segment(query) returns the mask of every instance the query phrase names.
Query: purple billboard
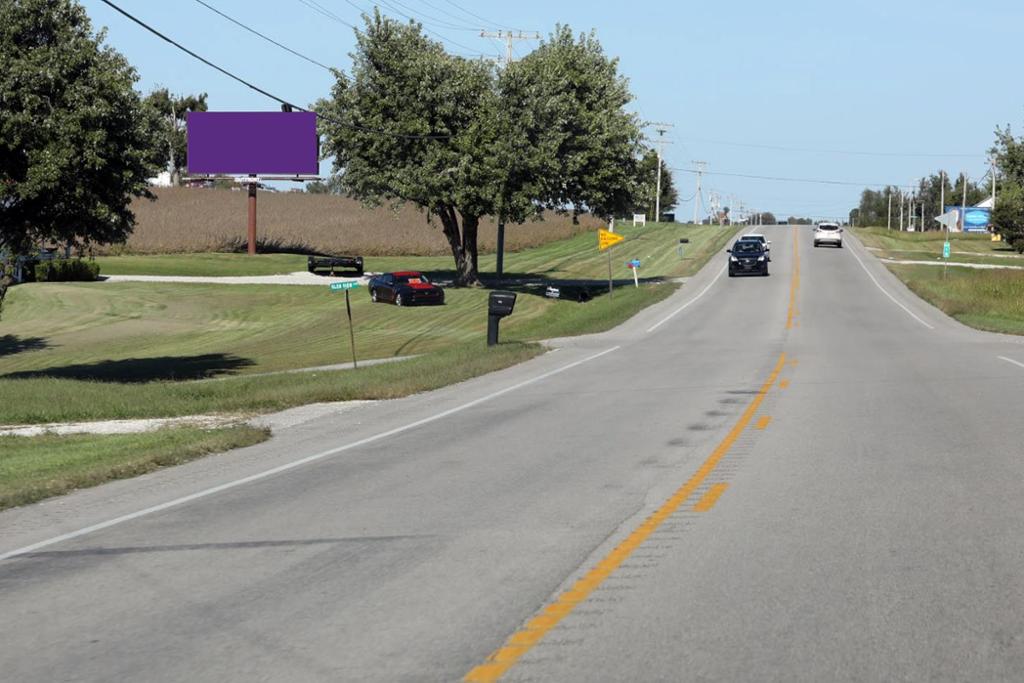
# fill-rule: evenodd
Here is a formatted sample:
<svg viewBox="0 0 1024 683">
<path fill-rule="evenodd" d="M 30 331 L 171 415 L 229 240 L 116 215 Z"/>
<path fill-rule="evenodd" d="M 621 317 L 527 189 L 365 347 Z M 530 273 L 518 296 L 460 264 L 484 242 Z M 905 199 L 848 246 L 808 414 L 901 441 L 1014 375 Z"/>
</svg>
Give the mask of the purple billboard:
<svg viewBox="0 0 1024 683">
<path fill-rule="evenodd" d="M 194 175 L 239 174 L 317 175 L 318 171 L 319 149 L 315 114 L 311 112 L 190 112 L 187 117 L 188 159 L 188 173 Z"/>
</svg>

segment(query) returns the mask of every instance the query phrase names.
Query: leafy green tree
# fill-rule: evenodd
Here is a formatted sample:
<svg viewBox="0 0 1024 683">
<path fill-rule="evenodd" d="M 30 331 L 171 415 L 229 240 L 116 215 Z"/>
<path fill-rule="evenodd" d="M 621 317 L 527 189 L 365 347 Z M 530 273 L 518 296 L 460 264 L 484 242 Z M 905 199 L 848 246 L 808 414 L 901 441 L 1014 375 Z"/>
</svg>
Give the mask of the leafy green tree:
<svg viewBox="0 0 1024 683">
<path fill-rule="evenodd" d="M 1024 138 L 1015 138 L 1008 125 L 1006 129 L 996 129 L 996 144 L 991 151 L 996 160 L 997 174 L 997 193 L 995 205 L 992 214 L 992 223 L 994 231 L 1001 235 L 1008 244 L 1019 252 L 1024 254 Z"/>
<path fill-rule="evenodd" d="M 187 169 L 187 138 L 186 121 L 188 112 L 207 112 L 207 93 L 195 95 L 172 95 L 165 87 L 152 91 L 143 101 L 158 121 L 157 125 L 160 139 L 154 153 L 155 160 L 161 167 L 170 171 L 172 185 L 180 185 L 182 169 Z"/>
<path fill-rule="evenodd" d="M 317 180 L 306 183 L 305 191 L 310 194 L 343 194 L 343 189 L 341 179 L 339 175 L 333 174 L 325 181 Z"/>
<path fill-rule="evenodd" d="M 639 165 L 639 177 L 637 181 L 637 187 L 638 193 L 632 211 L 634 213 L 642 213 L 658 221 L 661 217 L 655 217 L 656 206 L 658 157 L 656 150 L 648 149 L 643 156 Z M 662 159 L 661 191 L 660 206 L 662 212 L 670 212 L 678 203 L 678 192 L 675 187 L 672 172 Z"/>
<path fill-rule="evenodd" d="M 455 260 L 457 284 L 477 283 L 477 237 L 480 218 L 494 211 L 498 183 L 488 154 L 497 134 L 492 101 L 495 96 L 493 67 L 482 61 L 472 61 L 448 55 L 440 44 L 425 38 L 418 23 L 401 24 L 376 12 L 366 19 L 366 29 L 358 32 L 350 80 L 339 75 L 328 98 L 315 105 L 322 117 L 320 129 L 325 141 L 323 152 L 334 157 L 334 168 L 348 194 L 368 204 L 414 202 L 440 221 Z"/>
<path fill-rule="evenodd" d="M 627 79 L 618 73 L 618 60 L 607 56 L 593 32 L 575 37 L 570 27 L 560 25 L 546 41 L 515 65 L 529 87 L 529 92 L 513 102 L 503 98 L 504 109 L 519 118 L 527 143 L 535 140 L 538 144 L 532 147 L 536 182 L 539 186 L 538 200 L 547 208 L 557 210 L 572 209 L 574 216 L 585 211 L 604 217 L 628 214 L 637 196 L 640 161 L 642 157 L 642 137 L 639 118 L 625 108 L 633 101 Z M 519 110 L 512 108 L 520 102 L 525 106 Z"/>
<path fill-rule="evenodd" d="M 478 283 L 478 228 L 481 217 L 492 214 L 502 221 L 521 222 L 538 216 L 546 209 L 611 215 L 628 209 L 635 194 L 640 133 L 635 117 L 623 108 L 632 99 L 614 61 L 604 56 L 594 36 L 581 36 L 579 43 L 565 27 L 525 59 L 498 72 L 492 64 L 450 56 L 440 44 L 425 37 L 418 23 L 403 24 L 376 13 L 365 18 L 366 29 L 358 32 L 350 79 L 339 76 L 329 97 L 314 105 L 322 117 L 323 153 L 334 158 L 334 170 L 345 193 L 368 204 L 412 202 L 428 211 L 428 220 L 439 219 L 455 260 L 457 284 Z"/>
<path fill-rule="evenodd" d="M 103 44 L 104 32 L 94 33 L 84 9 L 74 0 L 7 0 L 0 2 L 0 254 L 8 254 L 0 281 L 0 302 L 11 279 L 10 257 L 44 240 L 64 244 L 110 243 L 124 240 L 133 228 L 134 217 L 129 207 L 133 196 L 149 196 L 145 182 L 155 169 L 152 158 L 156 137 L 152 121 L 133 87 L 138 75 L 121 54 Z"/>
</svg>

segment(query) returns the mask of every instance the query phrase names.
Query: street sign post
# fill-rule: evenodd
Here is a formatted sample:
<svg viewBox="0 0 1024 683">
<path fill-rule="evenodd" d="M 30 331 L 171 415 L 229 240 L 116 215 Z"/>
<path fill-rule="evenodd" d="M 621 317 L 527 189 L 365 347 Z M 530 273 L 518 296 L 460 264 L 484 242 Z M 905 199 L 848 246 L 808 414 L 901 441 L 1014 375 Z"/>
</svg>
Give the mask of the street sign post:
<svg viewBox="0 0 1024 683">
<path fill-rule="evenodd" d="M 354 336 L 354 330 L 349 292 L 359 287 L 360 283 L 356 281 L 349 281 L 345 282 L 337 282 L 329 284 L 331 292 L 338 291 L 345 291 L 345 300 L 350 333 L 350 342 L 353 364 L 353 369 L 358 369 Z"/>
<path fill-rule="evenodd" d="M 612 265 L 610 247 L 624 240 L 623 236 L 604 229 L 599 229 L 598 234 L 598 246 L 600 251 L 608 251 L 608 277 L 609 295 L 613 297 Z"/>
</svg>

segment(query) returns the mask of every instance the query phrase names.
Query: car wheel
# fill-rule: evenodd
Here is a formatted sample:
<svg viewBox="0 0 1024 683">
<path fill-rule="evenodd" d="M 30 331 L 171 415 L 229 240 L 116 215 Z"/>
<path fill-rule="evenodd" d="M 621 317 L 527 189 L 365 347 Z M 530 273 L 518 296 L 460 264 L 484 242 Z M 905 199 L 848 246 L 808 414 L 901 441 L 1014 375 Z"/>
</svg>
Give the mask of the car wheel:
<svg viewBox="0 0 1024 683">
<path fill-rule="evenodd" d="M 731 277 L 735 277 L 735 275 L 734 271 L 730 269 L 728 272 L 728 276 Z"/>
<path fill-rule="evenodd" d="M 816 248 L 818 248 L 819 247 L 819 243 L 816 241 L 815 241 L 813 246 Z"/>
<path fill-rule="evenodd" d="M 404 305 L 404 302 L 402 294 L 398 293 L 400 294 L 396 294 L 394 302 L 395 302 L 395 305 L 400 307 Z"/>
<path fill-rule="evenodd" d="M 841 242 L 837 244 L 837 247 L 841 249 L 842 247 L 843 249 L 843 246 Z"/>
<path fill-rule="evenodd" d="M 378 301 L 378 294 L 376 289 L 370 289 L 370 294 L 372 303 L 377 303 Z"/>
</svg>

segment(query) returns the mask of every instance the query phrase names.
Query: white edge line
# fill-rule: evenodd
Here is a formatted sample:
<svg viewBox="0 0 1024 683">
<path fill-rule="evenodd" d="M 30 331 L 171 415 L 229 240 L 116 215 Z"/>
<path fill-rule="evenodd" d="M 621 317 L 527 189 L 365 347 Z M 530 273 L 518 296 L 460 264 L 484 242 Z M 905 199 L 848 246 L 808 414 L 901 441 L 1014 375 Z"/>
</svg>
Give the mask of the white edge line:
<svg viewBox="0 0 1024 683">
<path fill-rule="evenodd" d="M 935 329 L 933 326 L 922 319 L 915 314 L 906 306 L 900 302 L 882 286 L 870 272 L 866 266 L 852 248 L 848 251 L 858 262 L 864 271 L 880 291 L 887 296 L 890 300 L 901 308 L 909 315 L 922 325 L 931 330 Z"/>
<path fill-rule="evenodd" d="M 660 321 L 646 330 L 646 333 L 650 333 L 655 330 L 702 297 L 715 283 L 727 269 L 727 265 L 721 268 L 712 280 L 700 293 L 672 312 Z"/>
<path fill-rule="evenodd" d="M 618 345 L 466 403 L 411 423 L 338 447 L 334 448 L 245 477 L 209 488 L 150 507 L 70 532 L 1 554 L 0 562 L 55 544 L 83 536 L 158 512 L 183 505 L 190 502 L 279 474 L 319 460 L 390 437 L 445 418 L 558 374 L 611 353 L 622 347 Z"/>
<path fill-rule="evenodd" d="M 998 358 L 1004 361 L 1008 362 L 1021 368 L 1024 368 L 1024 363 L 1004 356 L 998 356 Z"/>
</svg>

